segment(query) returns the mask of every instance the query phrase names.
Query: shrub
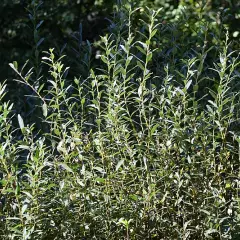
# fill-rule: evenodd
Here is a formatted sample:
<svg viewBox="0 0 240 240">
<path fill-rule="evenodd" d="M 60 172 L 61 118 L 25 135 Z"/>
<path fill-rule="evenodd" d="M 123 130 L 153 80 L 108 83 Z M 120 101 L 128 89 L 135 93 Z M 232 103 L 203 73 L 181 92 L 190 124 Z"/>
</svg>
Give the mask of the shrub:
<svg viewBox="0 0 240 240">
<path fill-rule="evenodd" d="M 110 33 L 102 37 L 97 46 L 101 62 L 98 67 L 91 68 L 91 62 L 87 61 L 89 69 L 87 76 L 77 77 L 72 81 L 67 76 L 68 68 L 63 64 L 64 56 L 59 56 L 53 48 L 45 52 L 42 62 L 48 70 L 41 73 L 41 78 L 47 80 L 40 86 L 32 84 L 33 69 L 27 71 L 25 66 L 20 70 L 16 62 L 10 64 L 18 76 L 18 81 L 32 91 L 31 99 L 37 99 L 34 108 L 38 109 L 38 126 L 20 115 L 13 115 L 13 105 L 0 99 L 1 129 L 0 135 L 1 145 L 0 151 L 1 187 L 1 220 L 0 236 L 4 239 L 238 239 L 239 233 L 239 150 L 238 107 L 239 101 L 237 85 L 239 64 L 239 56 L 237 52 L 232 52 L 227 33 L 222 46 L 206 46 L 205 38 L 199 37 L 198 42 L 202 48 L 192 45 L 192 48 L 173 49 L 166 52 L 164 48 L 171 44 L 171 39 L 176 29 L 162 23 L 159 17 L 160 10 L 144 9 L 145 14 L 142 18 L 140 30 L 132 25 L 132 19 L 142 13 L 142 8 L 133 9 L 129 3 L 120 7 L 116 5 L 116 15 L 112 23 Z M 6 83 L 0 85 L 0 96 L 5 95 Z M 86 50 L 90 57 L 92 45 L 88 43 Z M 11 122 L 17 118 L 19 127 L 15 128 Z M 211 64 L 211 57 L 218 53 L 219 57 Z"/>
</svg>

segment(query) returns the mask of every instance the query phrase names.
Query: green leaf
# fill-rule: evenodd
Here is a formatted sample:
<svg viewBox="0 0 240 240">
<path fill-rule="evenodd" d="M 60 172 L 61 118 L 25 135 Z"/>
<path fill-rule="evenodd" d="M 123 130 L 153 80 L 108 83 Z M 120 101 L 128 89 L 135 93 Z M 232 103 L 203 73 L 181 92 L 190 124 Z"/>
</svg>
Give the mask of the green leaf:
<svg viewBox="0 0 240 240">
<path fill-rule="evenodd" d="M 74 173 L 73 170 L 65 163 L 62 162 L 58 163 L 58 167 L 59 166 L 63 168 L 67 171 L 73 173 Z"/>
<path fill-rule="evenodd" d="M 121 45 L 119 46 L 125 51 L 123 52 L 128 53 L 128 50 L 124 47 L 126 46 Z"/>
<path fill-rule="evenodd" d="M 74 82 L 77 86 L 79 83 L 79 79 L 75 78 L 74 77 Z"/>
<path fill-rule="evenodd" d="M 148 45 L 140 41 L 137 42 L 140 43 L 143 47 L 145 49 L 149 48 L 148 47 Z"/>
<path fill-rule="evenodd" d="M 18 149 L 21 149 L 30 150 L 30 147 L 26 145 L 20 145 L 19 144 Z"/>
<path fill-rule="evenodd" d="M 59 75 L 55 72 L 51 72 L 51 74 L 56 80 L 58 76 Z"/>
<path fill-rule="evenodd" d="M 204 235 L 207 237 L 211 237 L 209 235 L 213 233 L 218 233 L 218 230 L 216 229 L 210 229 L 206 231 L 205 231 Z"/>
<path fill-rule="evenodd" d="M 44 117 L 46 117 L 48 112 L 47 105 L 45 102 L 42 106 L 43 114 Z"/>
<path fill-rule="evenodd" d="M 206 106 L 208 110 L 211 114 L 214 114 L 214 112 L 212 108 L 208 105 L 206 105 Z"/>
<path fill-rule="evenodd" d="M 24 127 L 24 123 L 22 118 L 20 114 L 18 114 L 18 121 L 21 131 Z"/>
<path fill-rule="evenodd" d="M 103 178 L 96 178 L 95 180 L 101 183 L 104 183 L 105 181 L 105 179 Z"/>
<path fill-rule="evenodd" d="M 218 108 L 218 107 L 215 102 L 211 101 L 213 100 L 208 100 L 209 103 L 212 103 L 210 104 L 216 108 Z"/>
<path fill-rule="evenodd" d="M 136 47 L 139 51 L 145 55 L 146 55 L 146 51 L 141 47 L 140 46 L 136 46 Z"/>
<path fill-rule="evenodd" d="M 39 47 L 42 43 L 44 40 L 44 38 L 41 38 L 37 43 L 36 47 Z"/>
<path fill-rule="evenodd" d="M 155 34 L 157 33 L 158 29 L 155 29 L 155 31 L 154 29 L 150 35 L 151 38 L 154 37 Z"/>
<path fill-rule="evenodd" d="M 193 90 L 196 92 L 197 92 L 199 88 L 198 84 L 196 84 L 193 86 Z"/>
<path fill-rule="evenodd" d="M 41 26 L 44 21 L 45 20 L 42 20 L 37 24 L 36 29 L 37 29 Z"/>
<path fill-rule="evenodd" d="M 123 159 L 119 161 L 116 166 L 116 170 L 117 172 L 119 168 L 123 165 L 124 161 L 124 159 Z"/>
<path fill-rule="evenodd" d="M 192 80 L 189 80 L 186 85 L 185 87 L 187 91 L 190 86 L 192 82 Z"/>
<path fill-rule="evenodd" d="M 227 181 L 225 185 L 226 190 L 227 189 L 231 188 L 231 182 L 229 181 Z"/>
<path fill-rule="evenodd" d="M 18 65 L 17 61 L 14 61 L 13 64 L 15 69 L 18 70 Z"/>
<path fill-rule="evenodd" d="M 25 212 L 27 208 L 27 204 L 25 204 L 22 206 L 21 213 L 21 214 L 25 214 L 23 213 Z"/>
<path fill-rule="evenodd" d="M 149 53 L 147 56 L 147 62 L 151 61 L 152 57 L 152 53 Z"/>
<path fill-rule="evenodd" d="M 128 197 L 135 201 L 139 200 L 138 199 L 138 196 L 134 194 L 130 194 L 132 195 L 128 195 L 130 196 Z"/>
<path fill-rule="evenodd" d="M 105 173 L 105 170 L 103 168 L 97 167 L 93 167 L 93 169 L 94 169 L 101 173 Z"/>
<path fill-rule="evenodd" d="M 42 84 L 37 90 L 38 93 L 40 93 L 43 88 L 45 85 L 46 84 Z"/>
<path fill-rule="evenodd" d="M 9 63 L 9 65 L 14 71 L 18 71 L 17 70 L 14 65 L 15 64 Z"/>
<path fill-rule="evenodd" d="M 143 88 L 142 89 L 142 85 L 140 85 L 138 89 L 138 96 L 141 97 Z"/>
<path fill-rule="evenodd" d="M 85 104 L 85 100 L 87 99 L 83 98 L 81 100 L 81 105 L 84 105 Z"/>
<path fill-rule="evenodd" d="M 141 62 L 139 61 L 137 61 L 137 65 L 138 65 L 140 69 L 144 71 L 145 69 L 145 68 Z"/>
<path fill-rule="evenodd" d="M 157 124 L 153 126 L 151 130 L 151 135 L 153 135 L 157 129 L 159 125 L 160 124 Z"/>
<path fill-rule="evenodd" d="M 127 67 L 133 58 L 133 56 L 129 56 L 126 61 L 126 65 Z"/>
<path fill-rule="evenodd" d="M 0 84 L 0 96 L 5 94 L 2 93 L 5 91 L 5 90 L 7 86 L 8 85 L 6 85 L 1 86 Z"/>
<path fill-rule="evenodd" d="M 106 57 L 102 55 L 101 56 L 101 60 L 106 64 L 108 64 L 108 61 Z"/>
</svg>

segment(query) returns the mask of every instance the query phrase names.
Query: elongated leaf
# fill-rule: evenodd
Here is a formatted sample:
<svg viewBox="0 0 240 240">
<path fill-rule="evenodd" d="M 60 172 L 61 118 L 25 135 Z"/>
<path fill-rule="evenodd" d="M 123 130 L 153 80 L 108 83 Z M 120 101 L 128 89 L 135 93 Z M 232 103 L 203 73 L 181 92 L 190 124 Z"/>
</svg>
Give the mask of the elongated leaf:
<svg viewBox="0 0 240 240">
<path fill-rule="evenodd" d="M 36 29 L 37 29 L 41 26 L 44 21 L 45 20 L 42 20 L 37 24 Z"/>
<path fill-rule="evenodd" d="M 0 88 L 0 96 L 3 95 L 3 91 L 4 92 L 7 85 L 3 85 L 1 89 L 1 85 Z"/>
<path fill-rule="evenodd" d="M 103 178 L 96 178 L 95 180 L 101 183 L 104 183 L 105 181 L 105 179 Z"/>
<path fill-rule="evenodd" d="M 14 61 L 13 64 L 16 70 L 18 70 L 18 65 L 17 61 Z"/>
<path fill-rule="evenodd" d="M 151 130 L 151 135 L 153 135 L 157 129 L 159 125 L 160 124 L 157 124 L 153 126 Z"/>
<path fill-rule="evenodd" d="M 125 51 L 123 52 L 128 53 L 127 48 L 126 50 L 125 46 L 121 45 L 119 46 Z"/>
<path fill-rule="evenodd" d="M 21 131 L 24 127 L 24 123 L 22 118 L 20 114 L 18 114 L 18 121 Z"/>
<path fill-rule="evenodd" d="M 14 71 L 18 71 L 17 70 L 15 67 L 13 63 L 9 63 L 9 65 Z"/>
<path fill-rule="evenodd" d="M 117 172 L 119 168 L 123 165 L 124 161 L 125 160 L 121 160 L 117 163 L 116 170 Z"/>
<path fill-rule="evenodd" d="M 44 40 L 44 38 L 42 38 L 38 41 L 37 46 L 38 48 Z"/>
<path fill-rule="evenodd" d="M 190 86 L 192 82 L 192 80 L 189 80 L 186 85 L 185 87 L 188 91 L 188 89 Z"/>
<path fill-rule="evenodd" d="M 62 163 L 58 163 L 58 166 L 62 167 L 64 169 L 69 172 L 73 173 L 73 171 L 66 163 L 60 162 Z"/>
<path fill-rule="evenodd" d="M 152 37 L 150 38 L 154 37 L 158 30 L 159 29 L 154 29 L 156 30 L 153 30 L 150 36 Z"/>
<path fill-rule="evenodd" d="M 105 170 L 103 168 L 99 167 L 94 167 L 94 169 L 101 173 L 105 173 Z"/>
<path fill-rule="evenodd" d="M 149 53 L 147 56 L 147 62 L 151 61 L 152 57 L 152 53 Z"/>
<path fill-rule="evenodd" d="M 141 84 L 138 89 L 138 96 L 141 97 L 142 93 L 142 89 L 143 91 L 142 86 Z"/>
<path fill-rule="evenodd" d="M 146 70 L 145 69 L 145 68 L 141 62 L 139 61 L 137 61 L 137 64 L 142 71 Z"/>
<path fill-rule="evenodd" d="M 46 117 L 48 112 L 47 106 L 45 102 L 42 106 L 43 114 L 44 117 Z"/>
</svg>

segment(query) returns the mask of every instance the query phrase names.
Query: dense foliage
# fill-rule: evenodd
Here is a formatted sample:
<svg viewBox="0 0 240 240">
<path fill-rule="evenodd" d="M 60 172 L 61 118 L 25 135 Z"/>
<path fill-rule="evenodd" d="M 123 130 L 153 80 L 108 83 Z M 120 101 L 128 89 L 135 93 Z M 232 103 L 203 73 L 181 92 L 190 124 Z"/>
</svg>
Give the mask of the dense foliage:
<svg viewBox="0 0 240 240">
<path fill-rule="evenodd" d="M 12 9 L 2 30 L 3 62 L 9 61 L 12 72 L 3 67 L 8 80 L 0 82 L 0 239 L 36 240 L 61 239 L 170 239 L 239 239 L 240 225 L 239 165 L 240 147 L 239 110 L 239 24 L 239 3 L 234 1 L 163 1 L 159 0 L 77 1 L 3 1 L 0 10 L 7 17 L 6 7 Z M 13 46 L 8 54 L 4 52 L 9 48 Z M 30 31 L 25 26 L 31 23 Z M 29 13 L 29 19 L 22 17 Z"/>
</svg>

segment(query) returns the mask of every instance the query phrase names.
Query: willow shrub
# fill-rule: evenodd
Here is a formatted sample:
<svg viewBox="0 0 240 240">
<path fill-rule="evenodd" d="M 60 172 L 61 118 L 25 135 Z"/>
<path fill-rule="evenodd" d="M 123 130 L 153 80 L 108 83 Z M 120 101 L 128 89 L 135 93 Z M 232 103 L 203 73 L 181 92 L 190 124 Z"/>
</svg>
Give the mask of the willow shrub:
<svg viewBox="0 0 240 240">
<path fill-rule="evenodd" d="M 206 56 L 212 48 L 203 47 L 199 51 L 187 49 L 185 54 L 177 65 L 175 58 L 170 58 L 167 64 L 161 66 L 158 47 L 155 40 L 164 37 L 163 27 L 158 20 L 159 11 L 145 9 L 146 15 L 142 24 L 144 31 L 138 32 L 131 27 L 131 18 L 139 9 L 133 10 L 127 4 L 125 8 L 119 9 L 110 35 L 103 36 L 99 42 L 101 67 L 92 69 L 87 78 L 76 78 L 71 81 L 65 76 L 68 69 L 62 62 L 64 56 L 57 56 L 54 49 L 50 49 L 42 60 L 49 73 L 41 77 L 48 80 L 48 89 L 43 85 L 37 88 L 29 82 L 33 70 L 19 69 L 16 62 L 10 65 L 18 75 L 17 80 L 33 90 L 32 98 L 37 98 L 42 112 L 40 130 L 36 131 L 34 121 L 29 125 L 21 114 L 14 115 L 13 106 L 3 100 L 6 84 L 0 85 L 0 122 L 1 126 L 0 137 L 1 210 L 0 231 L 1 239 L 167 239 L 239 239 L 239 151 L 240 135 L 237 127 L 239 98 L 237 92 L 238 70 L 240 61 L 237 52 L 229 52 L 228 36 L 213 65 L 210 70 L 205 63 Z M 11 123 L 16 118 L 20 127 L 16 130 Z"/>
</svg>

